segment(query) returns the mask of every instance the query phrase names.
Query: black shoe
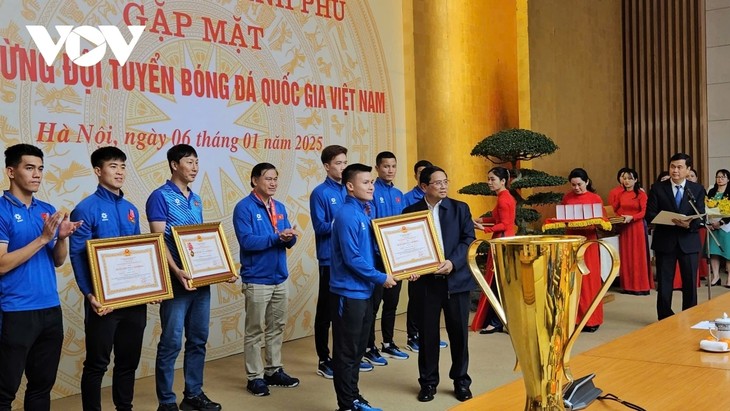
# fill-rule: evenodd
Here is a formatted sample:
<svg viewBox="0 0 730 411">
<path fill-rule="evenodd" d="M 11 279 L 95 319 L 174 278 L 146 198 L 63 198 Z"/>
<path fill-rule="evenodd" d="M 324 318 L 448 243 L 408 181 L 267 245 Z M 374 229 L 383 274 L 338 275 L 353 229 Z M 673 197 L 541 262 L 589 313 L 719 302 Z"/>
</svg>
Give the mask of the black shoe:
<svg viewBox="0 0 730 411">
<path fill-rule="evenodd" d="M 711 286 L 717 286 L 721 285 L 721 278 L 718 278 L 717 280 L 711 283 Z"/>
<path fill-rule="evenodd" d="M 480 329 L 480 334 L 488 334 L 499 333 L 503 332 L 503 326 L 501 326 L 495 327 L 493 325 L 491 329 L 488 328 L 488 327 L 481 330 Z"/>
<path fill-rule="evenodd" d="M 179 409 L 176 403 L 167 403 L 163 404 L 159 404 L 157 411 L 179 411 Z"/>
<path fill-rule="evenodd" d="M 473 396 L 468 386 L 458 384 L 454 386 L 454 392 L 456 399 L 462 402 L 466 401 L 472 398 Z"/>
<path fill-rule="evenodd" d="M 418 401 L 423 402 L 428 402 L 433 400 L 436 393 L 436 386 L 432 385 L 424 385 L 419 392 L 417 397 Z"/>
<path fill-rule="evenodd" d="M 593 333 L 597 331 L 599 329 L 600 325 L 597 325 L 593 326 L 584 326 L 582 330 L 582 332 Z"/>
<path fill-rule="evenodd" d="M 180 405 L 180 410 L 191 411 L 218 411 L 222 409 L 221 404 L 211 401 L 203 392 L 201 394 L 195 397 L 185 397 L 182 401 Z"/>
</svg>

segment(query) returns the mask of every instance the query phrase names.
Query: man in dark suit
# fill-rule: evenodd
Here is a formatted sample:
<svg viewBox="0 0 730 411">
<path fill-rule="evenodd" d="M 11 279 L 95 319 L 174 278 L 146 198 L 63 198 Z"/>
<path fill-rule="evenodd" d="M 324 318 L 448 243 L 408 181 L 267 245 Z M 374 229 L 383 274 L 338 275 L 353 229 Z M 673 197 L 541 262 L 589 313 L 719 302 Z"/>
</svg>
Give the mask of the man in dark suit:
<svg viewBox="0 0 730 411">
<path fill-rule="evenodd" d="M 432 211 L 439 242 L 443 249 L 445 260 L 432 275 L 423 275 L 420 279 L 409 284 L 415 297 L 416 323 L 420 333 L 418 342 L 420 346 L 418 357 L 420 391 L 417 398 L 421 403 L 433 400 L 439 380 L 440 320 L 441 312 L 444 311 L 445 323 L 450 342 L 452 365 L 448 376 L 454 381 L 454 394 L 458 400 L 465 401 L 473 397 L 470 389 L 471 379 L 467 372 L 468 366 L 468 319 L 470 306 L 469 293 L 475 286 L 467 264 L 467 250 L 475 238 L 469 207 L 465 203 L 448 198 L 448 180 L 445 171 L 438 167 L 430 166 L 422 171 L 418 183 L 425 193 L 424 198 L 405 209 L 404 213 L 428 210 Z"/>
<path fill-rule="evenodd" d="M 701 219 L 673 219 L 674 226 L 657 224 L 654 229 L 651 248 L 655 251 L 658 289 L 657 304 L 657 312 L 659 321 L 674 314 L 671 307 L 673 287 L 673 279 L 677 262 L 679 262 L 682 284 L 682 311 L 697 305 L 696 279 L 701 243 L 697 232 L 701 223 Z M 691 157 L 683 152 L 671 156 L 669 167 L 670 179 L 654 184 L 649 192 L 646 215 L 646 221 L 651 222 L 662 210 L 687 215 L 695 215 L 691 202 L 693 203 L 701 215 L 705 213 L 704 201 L 705 193 L 702 186 L 686 179 L 693 164 Z"/>
</svg>

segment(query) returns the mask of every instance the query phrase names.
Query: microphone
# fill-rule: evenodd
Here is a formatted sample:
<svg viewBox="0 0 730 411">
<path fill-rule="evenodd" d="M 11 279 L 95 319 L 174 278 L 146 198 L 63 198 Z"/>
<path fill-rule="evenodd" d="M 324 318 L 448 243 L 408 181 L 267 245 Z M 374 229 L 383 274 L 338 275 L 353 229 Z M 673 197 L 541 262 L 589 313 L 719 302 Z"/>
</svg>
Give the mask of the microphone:
<svg viewBox="0 0 730 411">
<path fill-rule="evenodd" d="M 696 206 L 697 202 L 695 198 L 693 193 L 692 192 L 689 188 L 686 188 L 687 193 L 692 202 L 695 203 Z"/>
</svg>

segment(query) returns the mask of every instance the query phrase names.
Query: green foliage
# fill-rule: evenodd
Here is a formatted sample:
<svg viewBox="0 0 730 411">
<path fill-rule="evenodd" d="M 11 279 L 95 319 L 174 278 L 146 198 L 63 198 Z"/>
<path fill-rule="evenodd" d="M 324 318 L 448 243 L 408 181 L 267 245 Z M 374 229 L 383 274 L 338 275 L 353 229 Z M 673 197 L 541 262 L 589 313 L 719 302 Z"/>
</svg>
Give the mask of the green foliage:
<svg viewBox="0 0 730 411">
<path fill-rule="evenodd" d="M 553 153 L 559 148 L 550 138 L 543 134 L 523 129 L 509 129 L 500 131 L 484 139 L 475 146 L 471 152 L 471 156 L 481 156 L 496 164 L 503 164 L 510 168 L 510 173 L 513 178 L 510 184 L 510 191 L 517 201 L 516 220 L 518 227 L 518 234 L 524 234 L 536 232 L 532 225 L 540 219 L 540 214 L 530 206 L 540 206 L 560 203 L 562 199 L 562 193 L 550 192 L 535 193 L 524 199 L 519 191 L 526 188 L 553 187 L 561 186 L 567 183 L 567 179 L 560 176 L 554 176 L 538 170 L 514 168 L 519 161 L 539 158 Z M 471 184 L 460 189 L 458 193 L 470 195 L 494 195 L 485 182 Z"/>
<path fill-rule="evenodd" d="M 552 176 L 542 171 L 529 169 L 519 169 L 516 178 L 511 181 L 511 188 L 516 189 L 556 186 L 561 186 L 569 182 L 566 178 L 559 176 Z"/>
<path fill-rule="evenodd" d="M 529 160 L 554 153 L 559 147 L 548 137 L 543 134 L 529 130 L 521 129 L 506 129 L 498 132 L 486 138 L 476 145 L 470 154 L 473 156 L 481 156 L 486 158 L 497 164 L 508 163 L 514 163 L 520 160 Z"/>
<path fill-rule="evenodd" d="M 551 192 L 542 192 L 540 193 L 536 193 L 529 196 L 525 199 L 524 204 L 530 206 L 538 206 L 545 205 L 556 204 L 561 202 L 564 195 L 563 193 Z"/>
<path fill-rule="evenodd" d="M 488 187 L 486 183 L 482 182 L 480 183 L 473 183 L 458 190 L 460 194 L 472 195 L 493 196 L 495 195 Z"/>
</svg>

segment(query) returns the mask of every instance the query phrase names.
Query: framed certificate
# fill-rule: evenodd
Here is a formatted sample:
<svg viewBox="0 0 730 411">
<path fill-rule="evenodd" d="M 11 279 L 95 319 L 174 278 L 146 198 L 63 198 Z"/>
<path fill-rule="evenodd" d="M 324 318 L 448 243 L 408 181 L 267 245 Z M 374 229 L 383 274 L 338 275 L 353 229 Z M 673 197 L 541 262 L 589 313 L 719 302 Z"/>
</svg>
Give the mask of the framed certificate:
<svg viewBox="0 0 730 411">
<path fill-rule="evenodd" d="M 163 237 L 162 233 L 88 240 L 87 247 L 91 276 L 95 297 L 103 308 L 119 308 L 143 304 L 154 301 L 169 299 L 173 297 Z"/>
<path fill-rule="evenodd" d="M 192 288 L 227 281 L 233 276 L 238 277 L 229 249 L 221 222 L 172 227 L 172 234 L 175 240 L 184 270 L 192 276 L 192 280 L 188 280 L 188 286 Z"/>
<path fill-rule="evenodd" d="M 436 232 L 431 212 L 428 210 L 372 220 L 376 238 L 383 260 L 386 272 L 393 275 L 395 279 L 400 280 L 406 279 L 413 274 L 419 275 L 433 273 L 444 260 L 443 251 Z"/>
</svg>

